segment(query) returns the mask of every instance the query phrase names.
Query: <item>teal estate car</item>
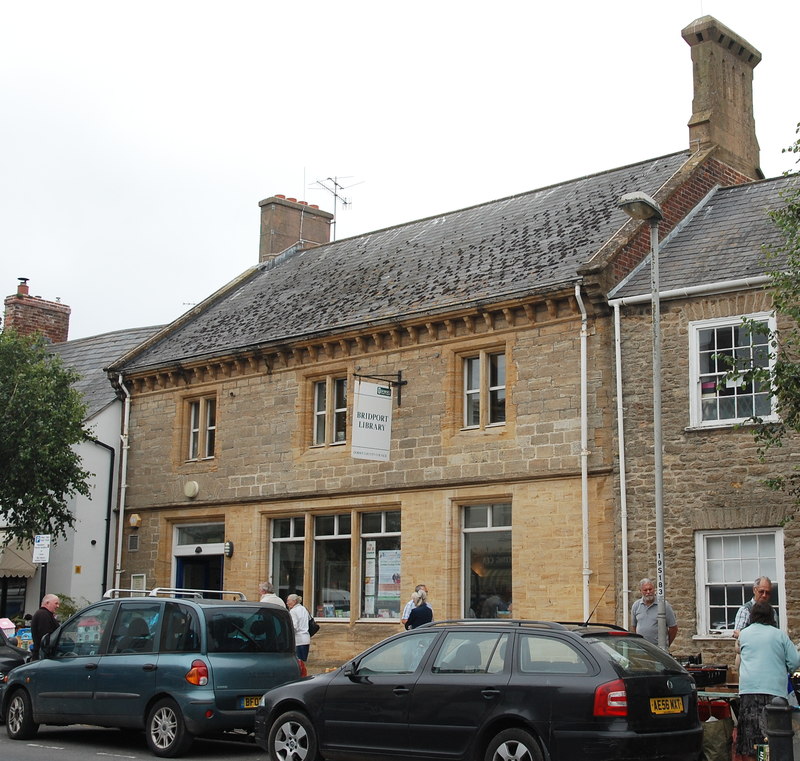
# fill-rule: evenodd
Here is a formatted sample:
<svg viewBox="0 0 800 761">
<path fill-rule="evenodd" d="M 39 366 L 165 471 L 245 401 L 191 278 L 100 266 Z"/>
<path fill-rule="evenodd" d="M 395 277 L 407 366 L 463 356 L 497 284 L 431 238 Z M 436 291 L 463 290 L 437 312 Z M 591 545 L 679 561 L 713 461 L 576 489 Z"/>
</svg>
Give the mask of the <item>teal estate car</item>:
<svg viewBox="0 0 800 761">
<path fill-rule="evenodd" d="M 40 724 L 65 725 L 76 723 L 144 730 L 151 753 L 161 757 L 177 757 L 186 751 L 195 736 L 217 736 L 232 730 L 252 731 L 256 706 L 265 690 L 306 674 L 303 664 L 295 657 L 294 629 L 287 610 L 279 606 L 243 600 L 206 599 L 173 589 L 168 597 L 155 596 L 165 590 L 155 590 L 148 596 L 108 599 L 86 607 L 42 640 L 41 659 L 15 668 L 5 679 L 0 715 L 5 718 L 8 736 L 16 741 L 34 738 Z"/>
</svg>

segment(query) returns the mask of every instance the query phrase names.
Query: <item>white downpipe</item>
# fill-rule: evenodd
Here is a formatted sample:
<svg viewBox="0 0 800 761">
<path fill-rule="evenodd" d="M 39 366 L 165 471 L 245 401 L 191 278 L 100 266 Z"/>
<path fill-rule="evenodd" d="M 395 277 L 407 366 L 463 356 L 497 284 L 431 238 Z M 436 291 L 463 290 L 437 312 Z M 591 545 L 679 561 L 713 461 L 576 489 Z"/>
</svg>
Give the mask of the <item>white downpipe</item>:
<svg viewBox="0 0 800 761">
<path fill-rule="evenodd" d="M 621 353 L 620 303 L 614 303 L 614 332 L 617 412 L 618 452 L 620 487 L 620 517 L 621 541 L 623 628 L 629 629 L 630 592 L 628 581 L 628 528 L 627 505 L 626 468 L 625 454 L 623 389 Z"/>
<path fill-rule="evenodd" d="M 587 394 L 588 377 L 587 364 L 587 353 L 588 321 L 584 303 L 580 293 L 580 284 L 575 284 L 575 297 L 581 312 L 580 347 L 580 416 L 581 438 L 580 442 L 581 452 L 581 505 L 582 527 L 582 557 L 583 621 L 587 620 L 591 613 L 589 584 L 592 573 L 590 566 L 589 521 L 588 472 L 588 427 Z"/>
<path fill-rule="evenodd" d="M 119 510 L 118 517 L 114 588 L 120 588 L 122 570 L 121 565 L 123 541 L 124 519 L 126 502 L 127 480 L 127 468 L 129 444 L 129 427 L 131 398 L 124 382 L 123 376 L 119 374 L 118 379 L 119 386 L 125 395 L 121 441 L 120 486 Z"/>
</svg>

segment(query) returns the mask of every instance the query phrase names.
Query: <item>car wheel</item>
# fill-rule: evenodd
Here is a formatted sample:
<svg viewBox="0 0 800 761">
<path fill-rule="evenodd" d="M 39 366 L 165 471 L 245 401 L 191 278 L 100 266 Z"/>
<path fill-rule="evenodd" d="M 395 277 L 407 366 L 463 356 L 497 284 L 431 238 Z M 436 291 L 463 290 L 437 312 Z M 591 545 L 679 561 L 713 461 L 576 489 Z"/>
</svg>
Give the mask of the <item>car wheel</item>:
<svg viewBox="0 0 800 761">
<path fill-rule="evenodd" d="M 316 761 L 318 757 L 318 747 L 316 733 L 310 720 L 304 713 L 292 711 L 284 714 L 274 721 L 269 732 L 268 745 L 268 752 L 272 761 Z"/>
<path fill-rule="evenodd" d="M 186 752 L 194 739 L 192 735 L 188 732 L 180 709 L 173 699 L 165 698 L 154 704 L 149 713 L 146 722 L 146 738 L 148 746 L 151 752 L 158 757 L 175 758 Z"/>
<path fill-rule="evenodd" d="M 10 738 L 16 740 L 26 740 L 35 737 L 40 725 L 34 721 L 31 702 L 29 694 L 23 690 L 17 690 L 12 696 L 8 704 L 6 714 L 7 733 Z"/>
<path fill-rule="evenodd" d="M 530 733 L 524 730 L 512 728 L 501 732 L 493 738 L 487 749 L 484 759 L 488 761 L 542 761 L 542 755 L 538 743 Z"/>
</svg>

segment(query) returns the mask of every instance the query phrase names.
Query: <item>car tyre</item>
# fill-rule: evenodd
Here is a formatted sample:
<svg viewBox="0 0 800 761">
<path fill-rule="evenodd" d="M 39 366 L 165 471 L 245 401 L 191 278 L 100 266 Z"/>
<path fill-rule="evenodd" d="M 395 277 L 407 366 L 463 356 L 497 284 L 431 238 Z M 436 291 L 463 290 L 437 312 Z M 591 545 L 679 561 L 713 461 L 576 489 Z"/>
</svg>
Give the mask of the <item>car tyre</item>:
<svg viewBox="0 0 800 761">
<path fill-rule="evenodd" d="M 537 741 L 530 733 L 522 729 L 512 728 L 503 731 L 496 735 L 490 743 L 485 754 L 484 761 L 544 761 Z"/>
<path fill-rule="evenodd" d="M 29 694 L 23 690 L 17 690 L 12 696 L 8 704 L 6 714 L 6 727 L 9 738 L 16 740 L 28 740 L 36 736 L 40 725 L 34 721 L 31 700 Z"/>
<path fill-rule="evenodd" d="M 283 714 L 274 721 L 270 729 L 268 740 L 268 752 L 272 761 L 315 761 L 319 758 L 316 732 L 310 719 L 303 712 L 291 711 Z"/>
<path fill-rule="evenodd" d="M 186 752 L 194 739 L 187 729 L 180 708 L 174 700 L 168 698 L 164 698 L 153 705 L 147 716 L 145 732 L 148 747 L 155 756 L 166 758 L 175 758 Z"/>
</svg>

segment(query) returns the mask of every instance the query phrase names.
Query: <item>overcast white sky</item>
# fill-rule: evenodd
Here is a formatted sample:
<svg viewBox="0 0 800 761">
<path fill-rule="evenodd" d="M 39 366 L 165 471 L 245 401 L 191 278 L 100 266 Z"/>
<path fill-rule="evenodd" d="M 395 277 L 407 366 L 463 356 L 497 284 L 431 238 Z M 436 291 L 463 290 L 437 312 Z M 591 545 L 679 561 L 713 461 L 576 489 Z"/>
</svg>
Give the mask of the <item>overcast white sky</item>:
<svg viewBox="0 0 800 761">
<path fill-rule="evenodd" d="M 692 93 L 690 50 L 679 32 L 695 18 L 711 14 L 760 49 L 764 59 L 755 71 L 755 114 L 764 174 L 774 177 L 793 165 L 780 150 L 793 142 L 800 113 L 796 75 L 800 4 L 794 0 L 669 0 L 665 2 L 503 2 L 436 0 L 432 2 L 231 0 L 45 1 L 0 0 L 2 24 L 0 31 L 0 292 L 14 294 L 18 277 L 29 277 L 31 294 L 72 306 L 70 339 L 170 321 L 258 261 L 259 200 L 281 192 L 334 211 L 333 198 L 315 182 L 337 177 L 352 204 L 338 207 L 337 239 L 533 189 L 687 148 Z"/>
</svg>

